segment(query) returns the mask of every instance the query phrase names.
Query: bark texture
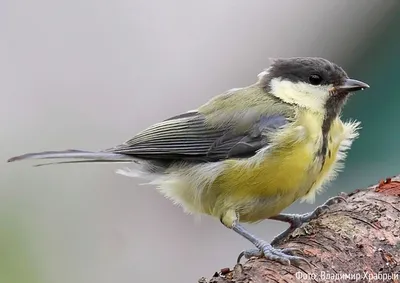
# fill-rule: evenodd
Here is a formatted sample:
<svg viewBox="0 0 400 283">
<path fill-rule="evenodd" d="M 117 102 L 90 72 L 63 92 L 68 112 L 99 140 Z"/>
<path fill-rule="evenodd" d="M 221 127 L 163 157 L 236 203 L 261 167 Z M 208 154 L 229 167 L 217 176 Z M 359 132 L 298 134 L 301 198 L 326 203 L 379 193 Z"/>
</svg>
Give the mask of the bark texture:
<svg viewBox="0 0 400 283">
<path fill-rule="evenodd" d="M 288 247 L 301 249 L 304 258 L 311 262 L 311 267 L 303 263 L 299 266 L 287 266 L 264 259 L 250 259 L 243 265 L 236 265 L 232 270 L 225 268 L 218 272 L 210 279 L 200 278 L 199 283 L 229 283 L 290 282 L 400 282 L 400 176 L 383 180 L 378 184 L 369 188 L 355 191 L 347 195 L 342 195 L 347 198 L 347 203 L 343 202 L 333 205 L 318 218 L 300 227 L 277 246 L 282 248 Z"/>
</svg>

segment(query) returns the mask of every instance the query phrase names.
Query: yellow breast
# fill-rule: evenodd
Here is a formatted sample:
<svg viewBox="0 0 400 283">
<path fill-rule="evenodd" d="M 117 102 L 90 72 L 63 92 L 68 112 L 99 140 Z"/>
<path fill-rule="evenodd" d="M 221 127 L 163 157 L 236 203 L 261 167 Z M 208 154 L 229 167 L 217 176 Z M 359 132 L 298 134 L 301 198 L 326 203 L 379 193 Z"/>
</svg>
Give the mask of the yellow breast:
<svg viewBox="0 0 400 283">
<path fill-rule="evenodd" d="M 335 179 L 339 171 L 344 168 L 344 161 L 348 150 L 353 142 L 358 136 L 358 131 L 360 128 L 360 122 L 356 121 L 352 121 L 342 122 L 339 117 L 333 121 L 328 137 L 328 149 L 327 149 L 325 162 L 319 173 L 318 173 L 314 184 L 303 198 L 309 202 L 313 202 L 315 199 L 315 195 L 323 189 L 326 184 Z"/>
<path fill-rule="evenodd" d="M 275 136 L 271 147 L 259 153 L 249 160 L 229 160 L 225 162 L 229 168 L 225 170 L 224 174 L 217 178 L 212 187 L 223 195 L 216 207 L 218 209 L 213 214 L 221 213 L 221 208 L 225 210 L 229 208 L 238 211 L 242 222 L 255 222 L 276 215 L 295 201 L 305 196 L 312 198 L 325 179 L 331 179 L 334 174 L 337 160 L 341 159 L 340 146 L 344 140 L 355 134 L 337 118 L 332 127 L 326 159 L 322 167 L 322 158 L 317 158 L 316 153 L 320 148 L 322 141 L 322 133 L 321 129 L 323 116 L 308 112 L 300 113 L 295 122 Z"/>
<path fill-rule="evenodd" d="M 337 162 L 344 159 L 346 151 L 357 134 L 358 122 L 341 123 L 340 119 L 334 120 L 328 139 L 329 143 L 325 162 L 322 167 L 322 159 L 315 153 L 320 149 L 323 138 L 321 129 L 323 116 L 308 112 L 299 112 L 294 122 L 271 137 L 271 146 L 260 151 L 253 157 L 246 159 L 234 159 L 213 163 L 209 163 L 179 168 L 175 168 L 164 178 L 159 181 L 161 192 L 176 203 L 183 206 L 187 212 L 211 214 L 216 217 L 220 217 L 229 211 L 237 212 L 241 222 L 256 222 L 280 213 L 284 209 L 300 198 L 314 199 L 315 194 L 325 181 L 332 179 L 339 167 Z"/>
</svg>

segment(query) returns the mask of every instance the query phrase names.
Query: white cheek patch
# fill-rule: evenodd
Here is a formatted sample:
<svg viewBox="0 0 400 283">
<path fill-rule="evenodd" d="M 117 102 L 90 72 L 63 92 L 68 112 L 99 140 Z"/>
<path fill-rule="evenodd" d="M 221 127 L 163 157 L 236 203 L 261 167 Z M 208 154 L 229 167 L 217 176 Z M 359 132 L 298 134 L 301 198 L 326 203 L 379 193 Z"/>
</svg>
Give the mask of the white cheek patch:
<svg viewBox="0 0 400 283">
<path fill-rule="evenodd" d="M 282 100 L 287 103 L 293 103 L 298 105 L 309 109 L 313 111 L 320 112 L 324 110 L 324 105 L 329 96 L 329 89 L 332 86 L 314 86 L 307 83 L 302 82 L 298 82 L 294 83 L 290 81 L 286 80 L 282 80 L 278 78 L 275 78 L 270 81 L 271 93 Z"/>
</svg>

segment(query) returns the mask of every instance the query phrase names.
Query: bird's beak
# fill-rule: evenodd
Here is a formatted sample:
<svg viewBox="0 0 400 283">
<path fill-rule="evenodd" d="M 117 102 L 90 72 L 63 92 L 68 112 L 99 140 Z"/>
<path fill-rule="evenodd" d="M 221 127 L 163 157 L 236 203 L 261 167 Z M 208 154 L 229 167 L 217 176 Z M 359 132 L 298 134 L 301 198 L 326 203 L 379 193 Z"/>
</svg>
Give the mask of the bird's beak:
<svg viewBox="0 0 400 283">
<path fill-rule="evenodd" d="M 362 90 L 363 90 L 370 87 L 369 85 L 361 81 L 360 81 L 353 79 L 346 79 L 342 85 L 336 87 L 336 90 L 342 91 L 351 92 Z"/>
</svg>

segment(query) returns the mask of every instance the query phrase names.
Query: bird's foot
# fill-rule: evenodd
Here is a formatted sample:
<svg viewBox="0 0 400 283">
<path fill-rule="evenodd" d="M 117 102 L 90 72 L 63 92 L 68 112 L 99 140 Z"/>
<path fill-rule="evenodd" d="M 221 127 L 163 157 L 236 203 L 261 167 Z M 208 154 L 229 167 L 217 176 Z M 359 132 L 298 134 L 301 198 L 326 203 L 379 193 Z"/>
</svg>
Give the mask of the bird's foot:
<svg viewBox="0 0 400 283">
<path fill-rule="evenodd" d="M 323 204 L 317 207 L 314 211 L 302 214 L 280 214 L 270 218 L 272 219 L 290 223 L 290 227 L 280 234 L 273 239 L 271 243 L 272 246 L 276 245 L 279 242 L 286 237 L 296 229 L 314 219 L 320 216 L 324 211 L 328 210 L 330 205 L 337 203 L 341 201 L 347 202 L 345 198 L 341 196 L 336 196 L 329 199 Z"/>
<path fill-rule="evenodd" d="M 238 257 L 237 262 L 239 264 L 242 258 L 251 259 L 249 258 L 254 257 L 265 258 L 269 260 L 278 262 L 285 265 L 292 265 L 290 264 L 298 265 L 302 262 L 306 262 L 309 266 L 311 264 L 305 258 L 293 255 L 296 251 L 300 252 L 300 250 L 295 248 L 277 249 L 273 247 L 268 243 L 264 241 L 260 240 L 256 243 L 257 249 L 252 249 L 246 250 L 240 253 Z"/>
</svg>

